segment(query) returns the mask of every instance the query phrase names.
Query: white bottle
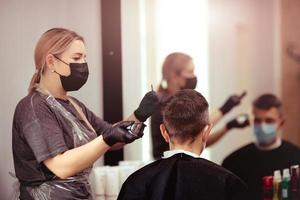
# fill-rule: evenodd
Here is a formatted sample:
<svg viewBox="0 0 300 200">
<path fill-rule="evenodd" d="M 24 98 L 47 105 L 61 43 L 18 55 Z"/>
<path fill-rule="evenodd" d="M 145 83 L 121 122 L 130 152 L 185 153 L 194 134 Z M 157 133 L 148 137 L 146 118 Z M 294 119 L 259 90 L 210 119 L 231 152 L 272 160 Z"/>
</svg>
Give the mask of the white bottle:
<svg viewBox="0 0 300 200">
<path fill-rule="evenodd" d="M 283 170 L 283 179 L 285 179 L 289 181 L 291 180 L 290 172 L 288 168 L 287 168 Z"/>
</svg>

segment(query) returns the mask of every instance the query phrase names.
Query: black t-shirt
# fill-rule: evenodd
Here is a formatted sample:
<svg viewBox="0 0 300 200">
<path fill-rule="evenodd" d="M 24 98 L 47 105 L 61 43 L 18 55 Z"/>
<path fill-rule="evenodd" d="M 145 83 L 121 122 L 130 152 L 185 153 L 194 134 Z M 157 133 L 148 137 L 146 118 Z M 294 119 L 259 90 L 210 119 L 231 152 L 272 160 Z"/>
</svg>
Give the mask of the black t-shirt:
<svg viewBox="0 0 300 200">
<path fill-rule="evenodd" d="M 169 150 L 169 144 L 166 142 L 161 134 L 160 129 L 160 124 L 163 123 L 163 119 L 162 115 L 161 110 L 162 107 L 169 98 L 171 96 L 165 91 L 160 91 L 162 92 L 158 92 L 158 96 L 160 104 L 160 108 L 156 110 L 156 111 L 151 117 L 151 122 L 150 126 L 151 130 L 152 146 L 152 150 L 153 156 L 155 159 L 159 159 L 163 156 L 163 152 Z"/>
<path fill-rule="evenodd" d="M 260 150 L 252 143 L 241 148 L 230 155 L 224 160 L 222 166 L 231 171 L 245 181 L 248 186 L 249 190 L 248 198 L 244 199 L 255 200 L 261 200 L 263 193 L 263 187 L 262 178 L 265 176 L 273 176 L 273 172 L 276 170 L 282 170 L 288 168 L 293 165 L 300 164 L 300 149 L 297 147 L 283 140 L 281 146 L 275 149 L 267 151 Z"/>
<path fill-rule="evenodd" d="M 243 199 L 246 189 L 246 185 L 236 176 L 230 172 L 214 163 L 204 159 L 192 157 L 183 153 L 179 153 L 167 158 L 158 160 L 133 173 L 124 183 L 118 196 L 118 200 L 198 200 L 239 200 Z"/>
<path fill-rule="evenodd" d="M 16 175 L 22 186 L 36 186 L 50 180 L 54 177 L 54 174 L 47 169 L 43 163 L 43 161 L 64 152 L 66 150 L 74 148 L 73 131 L 73 126 L 62 113 L 52 107 L 46 100 L 47 96 L 37 92 L 33 92 L 21 100 L 16 107 L 14 115 L 12 131 L 13 156 Z M 82 110 L 87 119 L 95 130 L 97 134 L 93 133 L 86 124 L 79 116 L 72 104 L 68 101 L 56 99 L 74 118 L 77 123 L 83 125 L 82 131 L 91 135 L 94 135 L 94 138 L 105 130 L 111 127 L 111 125 L 105 122 L 94 114 L 84 106 L 84 104 L 72 97 L 73 100 L 75 100 Z"/>
</svg>

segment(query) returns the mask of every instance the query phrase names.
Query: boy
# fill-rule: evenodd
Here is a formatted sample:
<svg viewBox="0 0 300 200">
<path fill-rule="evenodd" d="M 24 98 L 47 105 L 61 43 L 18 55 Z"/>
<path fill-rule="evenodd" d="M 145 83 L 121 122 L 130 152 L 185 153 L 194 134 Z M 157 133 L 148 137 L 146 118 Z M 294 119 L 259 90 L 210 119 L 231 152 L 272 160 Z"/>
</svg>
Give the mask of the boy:
<svg viewBox="0 0 300 200">
<path fill-rule="evenodd" d="M 205 98 L 199 93 L 193 90 L 181 90 L 169 99 L 164 106 L 163 111 L 163 124 L 160 125 L 162 135 L 170 147 L 170 151 L 164 152 L 164 157 L 148 165 L 134 173 L 127 179 L 123 185 L 117 200 L 130 200 L 137 199 L 141 200 L 146 199 L 164 200 L 168 199 L 181 200 L 187 199 L 188 200 L 232 200 L 243 199 L 243 195 L 246 190 L 245 184 L 235 175 L 221 167 L 207 160 L 200 158 L 200 154 L 204 150 L 206 142 L 212 126 L 209 122 L 208 104 Z"/>
</svg>

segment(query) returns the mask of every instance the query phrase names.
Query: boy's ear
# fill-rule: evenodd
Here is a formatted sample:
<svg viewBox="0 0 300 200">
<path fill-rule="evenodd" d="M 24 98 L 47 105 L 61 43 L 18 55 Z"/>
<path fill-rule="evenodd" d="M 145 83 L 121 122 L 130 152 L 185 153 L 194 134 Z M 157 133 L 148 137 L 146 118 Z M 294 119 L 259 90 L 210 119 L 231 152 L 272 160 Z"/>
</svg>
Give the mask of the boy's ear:
<svg viewBox="0 0 300 200">
<path fill-rule="evenodd" d="M 282 119 L 281 119 L 279 127 L 282 128 L 284 125 L 286 120 L 283 116 Z"/>
<path fill-rule="evenodd" d="M 160 130 L 163 137 L 168 144 L 170 142 L 170 138 L 168 133 L 164 124 L 160 124 Z"/>
<path fill-rule="evenodd" d="M 208 138 L 213 126 L 212 123 L 209 123 L 209 124 L 205 126 L 202 132 L 202 141 L 205 142 L 209 139 Z"/>
</svg>

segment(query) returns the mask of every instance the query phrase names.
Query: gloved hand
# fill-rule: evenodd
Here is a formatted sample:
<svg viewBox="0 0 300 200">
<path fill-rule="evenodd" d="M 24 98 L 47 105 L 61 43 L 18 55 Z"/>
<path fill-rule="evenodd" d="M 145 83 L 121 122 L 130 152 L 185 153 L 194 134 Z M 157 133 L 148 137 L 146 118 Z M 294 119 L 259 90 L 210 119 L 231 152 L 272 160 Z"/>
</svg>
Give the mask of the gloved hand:
<svg viewBox="0 0 300 200">
<path fill-rule="evenodd" d="M 105 143 L 109 145 L 109 146 L 113 146 L 115 144 L 119 142 L 122 143 L 126 143 L 126 144 L 130 143 L 139 138 L 143 136 L 143 132 L 145 125 L 143 124 L 134 129 L 131 130 L 130 128 L 133 124 L 134 126 L 134 121 L 123 121 L 119 122 L 110 128 L 103 132 L 102 136 Z"/>
<path fill-rule="evenodd" d="M 140 121 L 143 122 L 145 122 L 147 119 L 149 117 L 158 109 L 159 105 L 159 100 L 157 95 L 156 92 L 152 91 L 151 91 L 147 93 L 146 94 L 143 98 L 139 105 L 139 106 L 134 112 L 135 117 Z"/>
<path fill-rule="evenodd" d="M 246 114 L 243 114 L 239 115 L 235 118 L 228 122 L 226 125 L 227 130 L 229 130 L 233 128 L 244 128 L 250 125 L 249 116 Z"/>
<path fill-rule="evenodd" d="M 234 95 L 230 96 L 224 104 L 220 109 L 220 110 L 224 116 L 227 113 L 233 108 L 238 105 L 239 105 L 242 99 L 246 94 L 246 91 L 245 91 L 240 95 Z"/>
</svg>

